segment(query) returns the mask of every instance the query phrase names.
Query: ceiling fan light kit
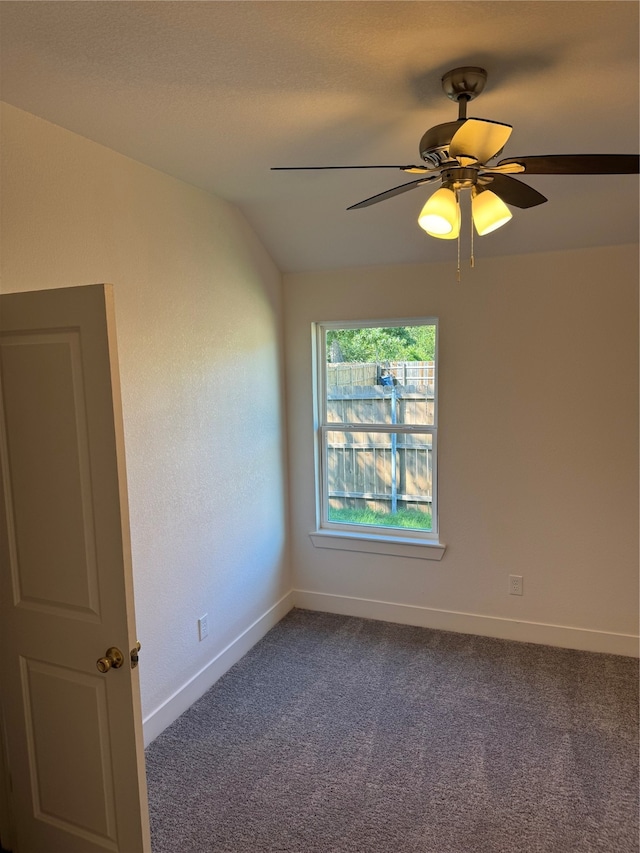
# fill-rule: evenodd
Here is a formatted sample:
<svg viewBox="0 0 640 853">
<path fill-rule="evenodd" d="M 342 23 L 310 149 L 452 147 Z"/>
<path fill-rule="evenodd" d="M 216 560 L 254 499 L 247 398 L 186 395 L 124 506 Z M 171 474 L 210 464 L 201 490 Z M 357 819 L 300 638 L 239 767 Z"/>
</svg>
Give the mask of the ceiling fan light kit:
<svg viewBox="0 0 640 853">
<path fill-rule="evenodd" d="M 483 236 L 495 230 L 508 222 L 512 217 L 512 213 L 500 198 L 490 190 L 474 187 L 472 193 L 472 217 L 474 225 L 479 236 Z"/>
<path fill-rule="evenodd" d="M 507 204 L 523 210 L 547 202 L 546 196 L 511 175 L 518 174 L 566 174 L 585 175 L 608 174 L 638 174 L 640 163 L 639 155 L 601 154 L 546 155 L 503 159 L 494 165 L 487 165 L 501 153 L 512 132 L 511 125 L 489 119 L 467 118 L 467 104 L 481 94 L 487 82 L 487 70 L 473 66 L 465 66 L 446 72 L 440 80 L 446 96 L 458 104 L 458 119 L 431 127 L 421 138 L 419 149 L 423 165 L 389 166 L 363 166 L 273 167 L 278 170 L 373 168 L 391 168 L 421 176 L 350 206 L 348 210 L 363 208 L 432 182 L 441 181 L 443 186 L 433 194 L 423 207 L 418 218 L 419 225 L 428 234 L 439 239 L 459 239 L 461 216 L 459 197 L 460 191 L 469 190 L 471 195 L 471 217 L 478 235 L 483 236 L 496 230 L 513 218 Z"/>
<path fill-rule="evenodd" d="M 418 223 L 422 229 L 432 236 L 444 239 L 453 239 L 458 237 L 460 229 L 461 217 L 460 207 L 455 192 L 447 187 L 442 187 L 431 196 L 424 206 L 418 218 Z"/>
</svg>

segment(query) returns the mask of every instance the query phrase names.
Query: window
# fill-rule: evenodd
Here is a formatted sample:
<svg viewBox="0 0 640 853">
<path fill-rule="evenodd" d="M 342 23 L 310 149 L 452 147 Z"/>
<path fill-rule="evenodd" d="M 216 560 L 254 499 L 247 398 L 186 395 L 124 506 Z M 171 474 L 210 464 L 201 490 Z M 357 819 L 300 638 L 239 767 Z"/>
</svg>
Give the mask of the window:
<svg viewBox="0 0 640 853">
<path fill-rule="evenodd" d="M 315 545 L 440 559 L 445 548 L 438 543 L 437 486 L 437 319 L 317 323 L 315 329 L 318 530 L 312 536 Z M 418 546 L 432 545 L 432 554 Z M 412 547 L 393 548 L 393 544 Z M 374 545 L 363 547 L 364 540 Z M 385 544 L 382 550 L 374 543 Z"/>
</svg>

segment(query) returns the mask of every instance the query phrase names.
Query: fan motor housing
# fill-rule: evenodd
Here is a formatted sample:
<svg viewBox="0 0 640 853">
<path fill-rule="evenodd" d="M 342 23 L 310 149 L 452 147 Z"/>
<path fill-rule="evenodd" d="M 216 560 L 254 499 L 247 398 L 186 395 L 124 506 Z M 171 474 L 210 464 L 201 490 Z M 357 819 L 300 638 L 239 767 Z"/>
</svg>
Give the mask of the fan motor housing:
<svg viewBox="0 0 640 853">
<path fill-rule="evenodd" d="M 420 156 L 430 168 L 435 169 L 439 168 L 444 164 L 451 161 L 449 151 L 449 147 L 451 140 L 454 135 L 466 121 L 466 119 L 462 119 L 437 125 L 426 131 L 421 140 L 419 146 Z"/>
<path fill-rule="evenodd" d="M 478 184 L 479 170 L 473 167 L 466 167 L 457 166 L 443 169 L 442 174 L 442 180 L 443 186 L 447 186 L 456 189 L 470 189 Z"/>
</svg>

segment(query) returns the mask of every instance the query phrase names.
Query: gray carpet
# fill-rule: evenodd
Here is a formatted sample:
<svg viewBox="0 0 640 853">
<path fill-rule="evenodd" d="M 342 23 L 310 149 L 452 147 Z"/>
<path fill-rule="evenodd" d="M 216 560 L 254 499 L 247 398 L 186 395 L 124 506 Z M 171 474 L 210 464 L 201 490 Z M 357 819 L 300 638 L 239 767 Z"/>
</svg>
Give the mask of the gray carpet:
<svg viewBox="0 0 640 853">
<path fill-rule="evenodd" d="M 154 853 L 443 853 L 631 853 L 638 849 L 638 664 L 633 659 L 529 645 L 295 609 L 146 750 Z"/>
</svg>

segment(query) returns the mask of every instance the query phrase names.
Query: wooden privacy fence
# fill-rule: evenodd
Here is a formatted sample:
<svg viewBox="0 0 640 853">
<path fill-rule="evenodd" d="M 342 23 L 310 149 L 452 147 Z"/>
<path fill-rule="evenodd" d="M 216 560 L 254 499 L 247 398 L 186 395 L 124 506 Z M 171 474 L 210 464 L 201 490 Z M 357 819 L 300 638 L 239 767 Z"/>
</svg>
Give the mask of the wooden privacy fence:
<svg viewBox="0 0 640 853">
<path fill-rule="evenodd" d="M 434 402 L 433 389 L 426 385 L 394 386 L 377 386 L 348 386 L 328 388 L 327 401 L 327 418 L 330 423 L 373 424 L 409 424 L 430 426 L 434 424 Z M 396 409 L 394 417 L 392 406 L 393 397 Z"/>
<path fill-rule="evenodd" d="M 332 509 L 351 509 L 366 508 L 386 512 L 409 508 L 425 512 L 430 512 L 433 491 L 432 436 L 428 433 L 419 434 L 390 433 L 367 430 L 367 424 L 397 424 L 434 425 L 434 380 L 433 363 L 392 363 L 388 366 L 396 376 L 404 376 L 410 384 L 389 386 L 371 383 L 366 385 L 337 384 L 327 387 L 327 421 L 337 427 L 327 435 L 327 453 L 329 504 Z M 343 369 L 342 378 L 372 376 L 371 370 L 351 373 L 345 368 L 379 368 L 378 365 L 346 365 L 334 365 Z M 339 424 L 363 424 L 362 432 L 339 430 Z M 413 381 L 412 373 L 427 381 Z M 341 375 L 336 371 L 331 378 Z"/>
<path fill-rule="evenodd" d="M 432 499 L 432 457 L 430 436 L 421 436 L 422 444 L 416 445 L 416 436 L 389 434 L 359 434 L 334 432 L 329 434 L 328 457 L 329 506 L 334 509 L 345 509 L 368 508 L 378 511 L 391 512 L 395 503 L 396 509 L 410 508 L 427 512 L 430 508 Z M 365 440 L 359 442 L 355 439 L 361 437 Z"/>
<path fill-rule="evenodd" d="M 327 385 L 332 387 L 335 386 L 371 386 L 376 385 L 379 378 L 380 366 L 376 363 L 329 363 L 327 366 Z"/>
<path fill-rule="evenodd" d="M 435 382 L 435 362 L 431 361 L 412 362 L 402 361 L 386 361 L 381 363 L 349 363 L 345 362 L 328 363 L 326 367 L 327 386 L 370 386 L 379 384 L 382 371 L 386 370 L 391 372 L 396 379 L 398 384 L 404 385 L 417 384 L 425 384 L 431 386 L 432 390 Z"/>
<path fill-rule="evenodd" d="M 392 361 L 387 363 L 390 370 L 401 385 L 420 384 L 424 384 L 430 387 L 431 394 L 432 396 L 435 384 L 435 362 L 431 361 L 427 362 L 420 362 Z"/>
</svg>

